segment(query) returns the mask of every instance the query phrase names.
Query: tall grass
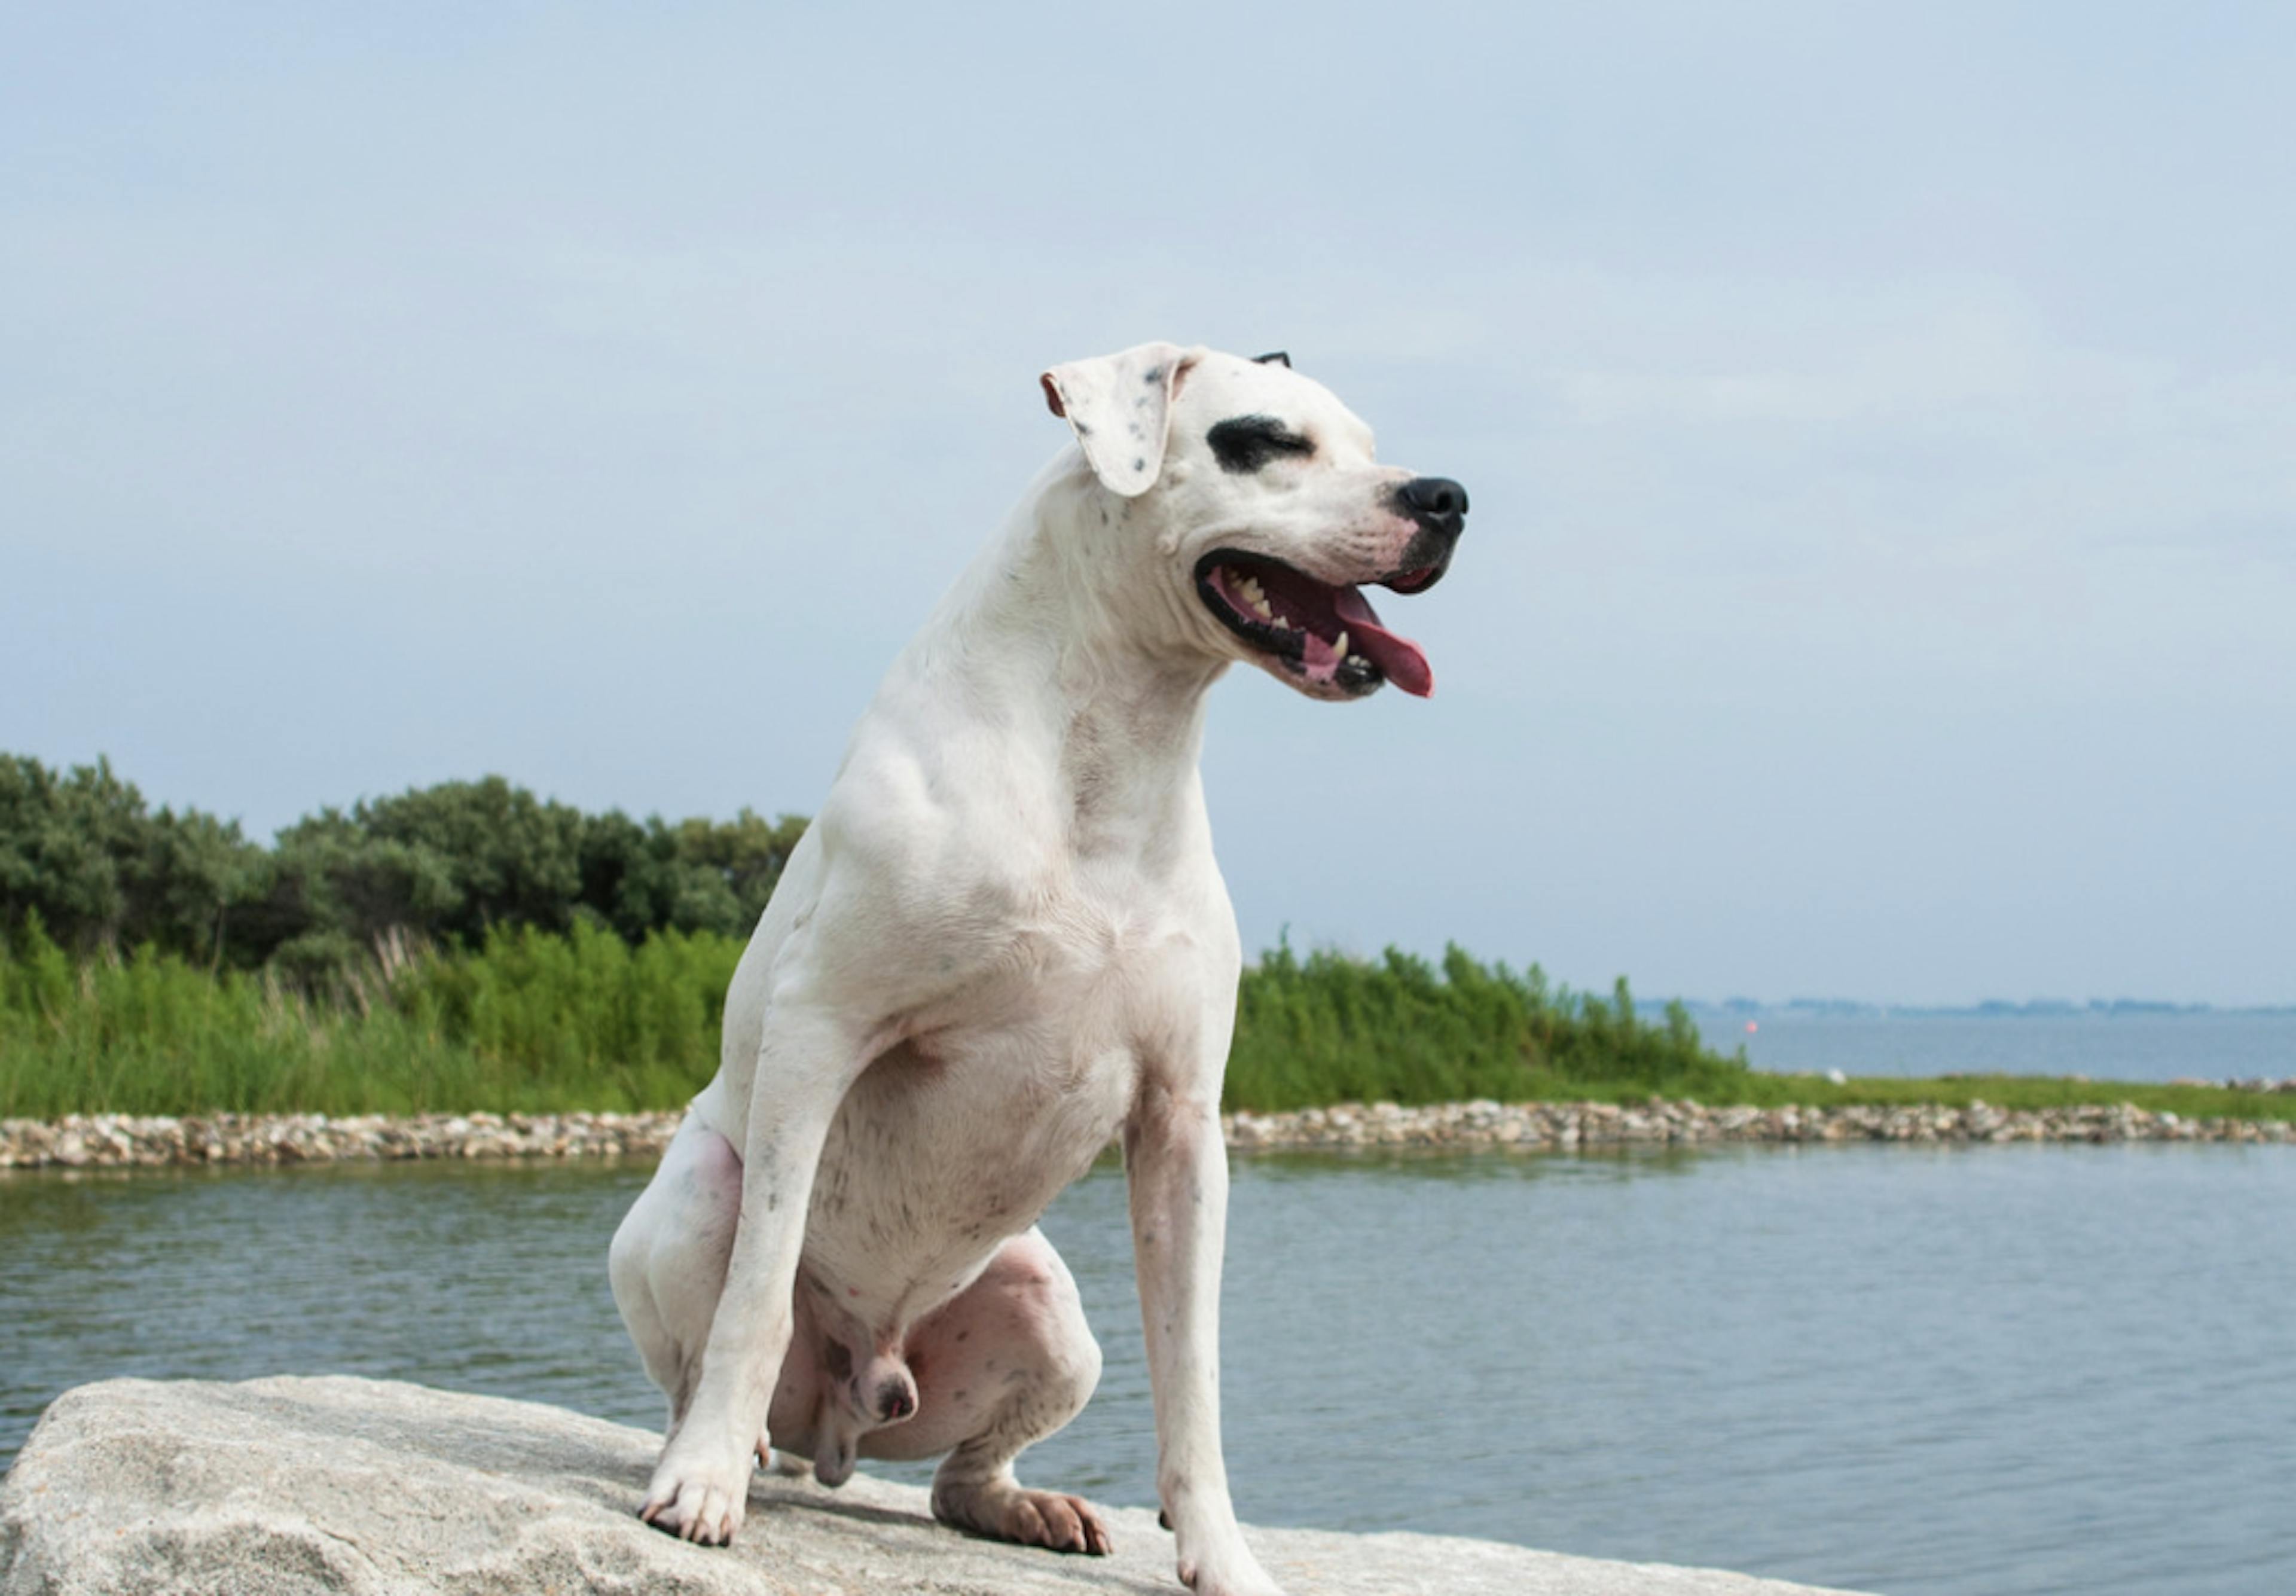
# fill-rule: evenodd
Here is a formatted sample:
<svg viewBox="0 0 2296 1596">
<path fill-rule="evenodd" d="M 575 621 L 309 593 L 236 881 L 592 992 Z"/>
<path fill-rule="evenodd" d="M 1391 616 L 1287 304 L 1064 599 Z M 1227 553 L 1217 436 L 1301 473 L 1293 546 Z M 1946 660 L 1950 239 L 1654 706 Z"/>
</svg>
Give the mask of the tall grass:
<svg viewBox="0 0 2296 1596">
<path fill-rule="evenodd" d="M 742 944 L 719 933 L 656 932 L 634 947 L 604 929 L 497 931 L 472 953 L 386 946 L 318 992 L 296 990 L 270 974 L 214 970 L 154 950 L 78 962 L 33 926 L 0 956 L 0 1117 L 52 1118 L 69 1113 L 388 1113 L 668 1108 L 683 1104 L 715 1071 L 724 997 Z M 1710 1103 L 1988 1102 L 2008 1107 L 2128 1100 L 2184 1113 L 2296 1117 L 2296 1099 L 2195 1089 L 2031 1080 L 1849 1082 L 1760 1074 L 1706 1048 L 1679 1006 L 1646 1019 L 1622 980 L 1609 994 L 1578 993 L 1449 949 L 1439 964 L 1391 950 L 1376 961 L 1279 946 L 1243 975 L 1225 1106 L 1269 1111 L 1348 1101 L 1688 1097 Z"/>
<path fill-rule="evenodd" d="M 34 926 L 0 961 L 0 1116 L 52 1117 L 67 1113 L 533 1111 L 676 1107 L 714 1072 L 724 998 L 742 943 L 715 933 L 656 933 L 634 948 L 603 930 L 496 932 L 476 952 L 410 951 L 396 944 L 316 995 L 261 972 L 213 971 L 146 948 L 124 958 L 74 961 Z M 1550 990 L 1542 974 L 1483 966 L 1454 948 L 1439 967 L 1397 951 L 1372 962 L 1280 947 L 1243 976 L 1226 1106 L 1272 1110 L 1356 1098 L 1423 1102 L 1481 1096 L 1517 1099 L 1572 1087 L 1693 1091 L 1740 1072 L 1705 1049 L 1678 1009 L 1657 1025 L 1639 1017 L 1623 983 L 1609 999 Z"/>
<path fill-rule="evenodd" d="M 634 950 L 610 933 L 582 927 L 563 938 L 527 930 L 496 935 L 473 955 L 424 953 L 372 964 L 321 996 L 298 992 L 267 974 L 208 970 L 151 950 L 77 964 L 35 928 L 0 963 L 0 1116 L 45 1118 L 78 1111 L 148 1114 L 320 1112 L 332 1114 L 644 1108 L 682 1104 L 715 1070 L 721 1003 L 742 944 L 723 935 L 659 934 Z"/>
<path fill-rule="evenodd" d="M 1482 1098 L 1505 1100 L 1623 1090 L 1694 1095 L 1726 1089 L 1747 1071 L 1704 1048 L 1685 1010 L 1670 1004 L 1660 1024 L 1643 1018 L 1623 978 L 1608 998 L 1554 988 L 1536 965 L 1524 974 L 1478 961 L 1454 945 L 1439 965 L 1392 949 L 1375 962 L 1319 950 L 1303 958 L 1280 945 L 1243 977 L 1226 1090 L 1227 1107 L 1274 1111 L 1350 1100 L 1412 1104 Z"/>
</svg>

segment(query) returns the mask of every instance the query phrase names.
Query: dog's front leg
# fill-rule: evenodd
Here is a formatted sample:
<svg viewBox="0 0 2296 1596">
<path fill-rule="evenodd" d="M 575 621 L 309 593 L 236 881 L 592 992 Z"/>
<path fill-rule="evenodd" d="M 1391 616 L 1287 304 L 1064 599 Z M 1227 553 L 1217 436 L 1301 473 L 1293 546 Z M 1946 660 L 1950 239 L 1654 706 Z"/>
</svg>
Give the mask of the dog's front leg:
<svg viewBox="0 0 2296 1596">
<path fill-rule="evenodd" d="M 750 1088 L 738 1223 L 727 1271 L 702 1352 L 699 1378 L 685 1419 L 664 1447 L 639 1516 L 666 1532 L 701 1543 L 726 1544 L 742 1523 L 753 1460 L 761 1453 L 771 1398 L 791 1338 L 794 1287 L 812 1189 L 829 1128 L 857 1072 L 860 1038 L 823 1008 L 781 1001 L 768 1013 Z"/>
<path fill-rule="evenodd" d="M 1218 1320 L 1228 1172 L 1216 1097 L 1177 1093 L 1152 1081 L 1126 1128 L 1124 1140 L 1137 1275 L 1158 1439 L 1158 1488 L 1166 1519 L 1176 1535 L 1179 1578 L 1200 1596 L 1281 1596 L 1244 1542 L 1232 1506 L 1220 1443 Z"/>
</svg>

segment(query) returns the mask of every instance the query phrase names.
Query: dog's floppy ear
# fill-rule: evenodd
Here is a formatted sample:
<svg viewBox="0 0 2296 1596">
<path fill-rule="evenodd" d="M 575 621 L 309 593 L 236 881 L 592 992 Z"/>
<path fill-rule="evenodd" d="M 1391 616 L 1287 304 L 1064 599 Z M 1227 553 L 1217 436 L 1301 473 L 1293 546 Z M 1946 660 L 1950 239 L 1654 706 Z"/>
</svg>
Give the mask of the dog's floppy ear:
<svg viewBox="0 0 2296 1596">
<path fill-rule="evenodd" d="M 1166 449 L 1172 401 L 1185 373 L 1202 354 L 1167 342 L 1150 342 L 1111 355 L 1056 366 L 1039 378 L 1052 415 L 1067 418 L 1091 467 L 1103 486 L 1121 497 L 1135 498 L 1149 490 L 1159 476 Z"/>
</svg>

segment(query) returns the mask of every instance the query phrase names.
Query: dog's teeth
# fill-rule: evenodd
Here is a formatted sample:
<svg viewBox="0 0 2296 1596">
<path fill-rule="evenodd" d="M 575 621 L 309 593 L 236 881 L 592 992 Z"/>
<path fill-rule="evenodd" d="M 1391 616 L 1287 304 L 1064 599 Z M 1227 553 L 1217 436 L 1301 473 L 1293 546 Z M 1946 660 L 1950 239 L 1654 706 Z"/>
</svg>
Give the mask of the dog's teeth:
<svg viewBox="0 0 2296 1596">
<path fill-rule="evenodd" d="M 1255 597 L 1252 601 L 1252 607 L 1263 619 L 1271 619 L 1275 616 L 1270 603 L 1263 597 Z"/>
<path fill-rule="evenodd" d="M 1276 630 L 1291 630 L 1291 624 L 1287 618 L 1280 616 L 1274 617 L 1273 625 Z"/>
<path fill-rule="evenodd" d="M 1347 655 L 1349 638 L 1347 631 L 1341 630 L 1332 645 L 1334 654 L 1342 656 Z"/>
</svg>

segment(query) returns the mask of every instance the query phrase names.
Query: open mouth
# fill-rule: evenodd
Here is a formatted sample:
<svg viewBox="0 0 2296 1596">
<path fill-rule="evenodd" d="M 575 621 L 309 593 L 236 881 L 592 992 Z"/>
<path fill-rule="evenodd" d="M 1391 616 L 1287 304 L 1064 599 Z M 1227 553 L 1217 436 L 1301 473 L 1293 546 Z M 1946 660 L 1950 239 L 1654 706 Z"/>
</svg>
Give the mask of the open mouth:
<svg viewBox="0 0 2296 1596">
<path fill-rule="evenodd" d="M 1275 559 L 1223 548 L 1204 556 L 1194 571 L 1197 588 L 1212 613 L 1241 638 L 1308 683 L 1354 695 L 1367 695 L 1390 679 L 1407 693 L 1424 697 L 1431 694 L 1432 676 L 1425 657 L 1414 644 L 1385 629 L 1357 587 L 1329 584 Z M 1381 584 L 1400 593 L 1417 593 L 1431 586 L 1444 572 L 1440 564 L 1379 578 Z"/>
</svg>

